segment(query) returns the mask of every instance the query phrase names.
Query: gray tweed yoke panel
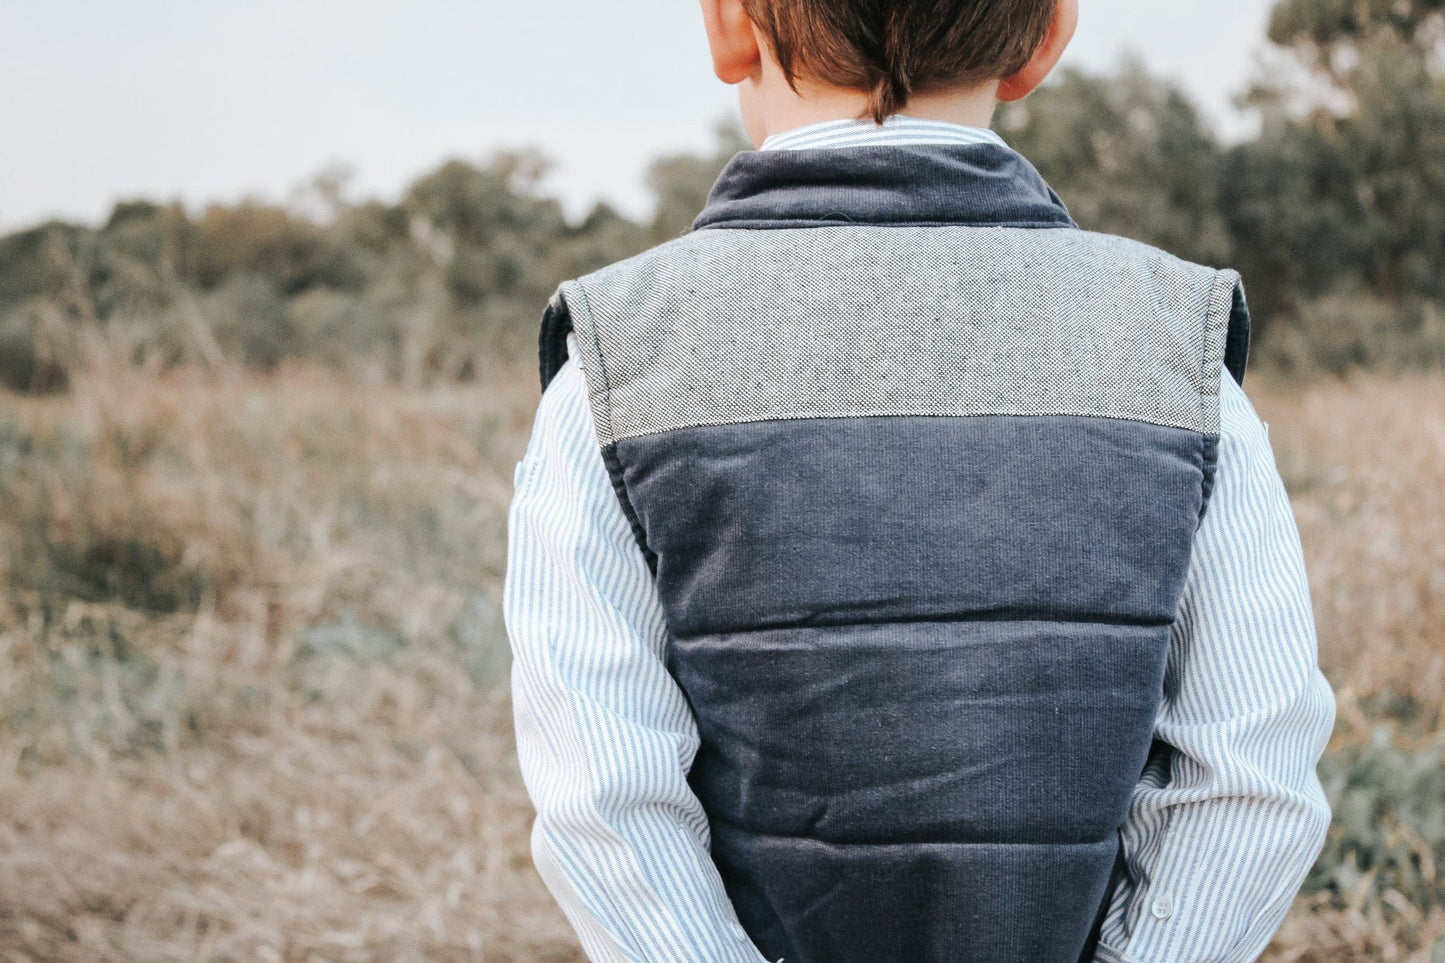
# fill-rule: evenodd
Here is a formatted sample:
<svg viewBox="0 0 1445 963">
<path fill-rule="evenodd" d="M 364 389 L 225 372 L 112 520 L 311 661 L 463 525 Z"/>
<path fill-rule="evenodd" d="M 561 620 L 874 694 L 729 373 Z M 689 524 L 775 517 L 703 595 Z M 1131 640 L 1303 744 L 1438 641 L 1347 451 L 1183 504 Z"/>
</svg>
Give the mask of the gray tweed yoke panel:
<svg viewBox="0 0 1445 963">
<path fill-rule="evenodd" d="M 1194 265 L 1132 240 L 1085 231 L 965 226 L 851 226 L 746 231 L 697 231 L 560 287 L 575 326 L 600 444 L 682 428 L 780 419 L 921 415 L 1075 415 L 1124 419 L 1215 435 L 1218 431 L 1218 381 L 1238 273 Z"/>
</svg>

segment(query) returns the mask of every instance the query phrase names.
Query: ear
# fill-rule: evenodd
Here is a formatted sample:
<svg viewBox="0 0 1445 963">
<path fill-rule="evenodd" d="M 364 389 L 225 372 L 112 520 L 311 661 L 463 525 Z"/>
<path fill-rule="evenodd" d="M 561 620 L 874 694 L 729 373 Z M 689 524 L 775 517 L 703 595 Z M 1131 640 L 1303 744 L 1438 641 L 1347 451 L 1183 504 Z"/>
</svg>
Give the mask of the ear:
<svg viewBox="0 0 1445 963">
<path fill-rule="evenodd" d="M 1000 101 L 1016 101 L 1026 96 L 1039 86 L 1057 64 L 1072 38 L 1076 29 L 1079 15 L 1078 0 L 1058 0 L 1046 36 L 1023 69 L 1000 82 L 997 97 Z"/>
<path fill-rule="evenodd" d="M 746 13 L 740 0 L 700 0 L 708 40 L 716 76 L 726 84 L 737 84 L 755 74 L 761 63 L 761 53 L 752 22 Z"/>
</svg>

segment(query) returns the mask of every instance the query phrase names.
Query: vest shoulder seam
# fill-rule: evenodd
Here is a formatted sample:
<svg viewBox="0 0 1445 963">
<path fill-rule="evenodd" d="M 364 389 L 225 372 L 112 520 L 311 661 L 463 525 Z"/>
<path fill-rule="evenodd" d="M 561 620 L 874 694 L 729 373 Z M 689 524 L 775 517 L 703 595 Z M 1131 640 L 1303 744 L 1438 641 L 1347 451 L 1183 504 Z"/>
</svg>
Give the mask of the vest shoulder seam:
<svg viewBox="0 0 1445 963">
<path fill-rule="evenodd" d="M 696 428 L 723 427 L 774 422 L 835 420 L 877 418 L 1044 418 L 1070 418 L 1125 422 L 1198 434 L 1203 438 L 1218 437 L 1218 431 L 1201 431 L 1196 425 L 1185 425 L 1122 415 L 1072 411 L 1029 411 L 1002 410 L 958 412 L 916 411 L 864 411 L 845 413 L 815 413 L 807 412 L 773 413 L 724 421 L 700 421 L 661 427 L 643 431 L 627 432 L 612 438 L 615 443 Z"/>
<path fill-rule="evenodd" d="M 948 614 L 904 617 L 895 615 L 880 619 L 865 619 L 861 618 L 763 625 L 714 631 L 671 635 L 676 642 L 687 642 L 722 635 L 740 635 L 773 632 L 793 632 L 801 630 L 826 630 L 922 623 L 942 624 L 971 623 L 986 624 L 1009 623 L 1045 626 L 1051 625 L 1094 626 L 1126 629 L 1155 630 L 1171 627 L 1177 619 L 1109 617 L 1090 618 L 1077 616 L 1068 618 L 1044 616 L 1022 617 L 1014 614 L 982 612 L 978 613 Z"/>
<path fill-rule="evenodd" d="M 1052 849 L 1062 847 L 1097 848 L 1106 843 L 1117 845 L 1117 827 L 1098 839 L 1078 840 L 997 839 L 912 838 L 905 840 L 839 840 L 807 832 L 785 833 L 756 830 L 711 813 L 710 822 L 722 825 L 734 832 L 772 839 L 805 840 L 833 847 L 910 848 L 922 846 L 994 847 L 1032 847 L 1042 849 Z"/>
</svg>

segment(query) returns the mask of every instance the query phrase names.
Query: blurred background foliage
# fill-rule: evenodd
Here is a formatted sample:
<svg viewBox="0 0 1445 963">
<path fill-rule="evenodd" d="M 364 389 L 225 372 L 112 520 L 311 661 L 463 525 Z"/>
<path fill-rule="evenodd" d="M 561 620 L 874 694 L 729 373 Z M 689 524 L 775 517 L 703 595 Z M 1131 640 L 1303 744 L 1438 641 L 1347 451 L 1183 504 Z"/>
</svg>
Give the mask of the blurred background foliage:
<svg viewBox="0 0 1445 963">
<path fill-rule="evenodd" d="M 1083 226 L 1147 240 L 1183 257 L 1241 270 L 1254 313 L 1259 361 L 1278 368 L 1339 372 L 1357 367 L 1438 366 L 1445 358 L 1445 21 L 1439 1 L 1282 0 L 1274 9 L 1268 37 L 1278 48 L 1271 68 L 1240 98 L 1260 119 L 1256 136 L 1226 147 L 1213 135 L 1183 92 L 1148 76 L 1138 64 L 1126 65 L 1117 77 L 1091 77 L 1068 71 L 1040 93 L 1002 112 L 1000 126 L 1056 187 Z"/>
<path fill-rule="evenodd" d="M 15 391 L 44 392 L 62 389 L 83 357 L 87 337 L 137 365 L 234 364 L 269 370 L 285 358 L 313 361 L 358 374 L 410 384 L 473 380 L 485 370 L 500 371 L 533 354 L 540 309 L 560 281 L 592 270 L 686 231 L 726 159 L 745 145 L 735 127 L 720 126 L 714 155 L 660 157 L 647 174 L 657 204 L 651 222 L 633 221 L 600 202 L 577 224 L 566 220 L 559 202 L 539 189 L 550 163 L 533 151 L 501 152 L 481 163 L 453 160 L 416 180 L 395 203 L 350 200 L 345 169 L 322 172 L 288 206 L 249 201 L 190 212 L 180 205 L 138 200 L 119 203 L 101 227 L 52 222 L 0 238 L 0 381 Z"/>
<path fill-rule="evenodd" d="M 747 146 L 735 124 L 722 124 L 712 155 L 661 157 L 647 175 L 656 204 L 650 221 L 629 219 L 602 202 L 574 223 L 541 187 L 549 161 L 530 151 L 499 153 L 482 162 L 454 160 L 419 178 L 394 202 L 351 200 L 345 170 L 323 171 L 286 206 L 253 201 L 193 211 L 137 199 L 118 204 L 104 225 L 44 224 L 0 238 L 0 379 L 14 389 L 43 392 L 64 387 L 88 329 L 139 363 L 230 362 L 269 369 L 285 358 L 307 359 L 409 384 L 471 378 L 530 356 L 539 309 L 558 283 L 685 232 L 726 159 Z M 1127 61 L 1111 76 L 1064 71 L 1033 97 L 1001 109 L 996 126 L 1053 183 L 1083 227 L 1140 238 L 1188 259 L 1241 270 L 1256 318 L 1257 362 L 1295 372 L 1440 365 L 1445 355 L 1445 14 L 1436 0 L 1281 0 L 1269 26 L 1276 64 L 1240 98 L 1259 120 L 1257 135 L 1224 145 L 1183 91 Z"/>
</svg>

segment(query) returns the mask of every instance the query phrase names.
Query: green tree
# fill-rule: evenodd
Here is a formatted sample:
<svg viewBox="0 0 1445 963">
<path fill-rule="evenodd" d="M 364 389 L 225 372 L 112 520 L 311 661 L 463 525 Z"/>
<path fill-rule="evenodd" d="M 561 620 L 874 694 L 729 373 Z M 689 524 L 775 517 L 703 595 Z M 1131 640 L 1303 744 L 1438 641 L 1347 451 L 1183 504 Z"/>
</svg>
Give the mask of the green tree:
<svg viewBox="0 0 1445 963">
<path fill-rule="evenodd" d="M 1298 362 L 1332 367 L 1445 361 L 1445 332 L 1439 331 L 1445 294 L 1445 11 L 1445 0 L 1281 0 L 1273 10 L 1268 38 L 1292 56 L 1304 79 L 1271 76 L 1256 84 L 1244 101 L 1261 113 L 1261 135 L 1230 150 L 1225 158 L 1221 208 L 1247 276 L 1261 279 L 1251 295 L 1287 320 Z"/>
<path fill-rule="evenodd" d="M 1088 229 L 1131 237 L 1160 247 L 1186 259 L 1217 265 L 1229 258 L 1227 229 L 1218 214 L 1218 145 L 1215 137 L 1189 98 L 1175 86 L 1148 74 L 1137 59 L 1126 60 L 1115 75 L 1094 75 L 1068 68 L 1026 100 L 1001 107 L 995 124 L 1009 143 L 1030 159 L 1061 196 L 1077 223 Z"/>
<path fill-rule="evenodd" d="M 652 243 L 661 243 L 686 233 L 705 204 L 712 186 L 728 161 L 739 151 L 753 149 L 741 126 L 735 119 L 725 118 L 714 125 L 715 146 L 709 154 L 678 154 L 660 157 L 649 166 L 646 179 L 655 201 L 654 213 L 649 230 L 649 238 Z"/>
</svg>

